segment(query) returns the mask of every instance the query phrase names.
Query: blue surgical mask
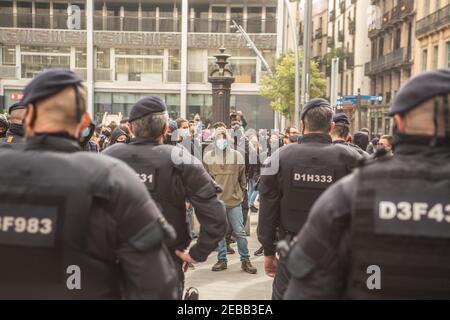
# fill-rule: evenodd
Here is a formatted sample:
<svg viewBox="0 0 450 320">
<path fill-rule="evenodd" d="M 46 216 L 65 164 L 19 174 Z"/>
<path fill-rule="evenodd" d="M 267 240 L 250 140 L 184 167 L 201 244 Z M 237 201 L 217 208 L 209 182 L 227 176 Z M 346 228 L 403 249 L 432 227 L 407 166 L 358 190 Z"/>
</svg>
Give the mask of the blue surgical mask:
<svg viewBox="0 0 450 320">
<path fill-rule="evenodd" d="M 181 129 L 180 132 L 180 136 L 183 137 L 188 137 L 190 134 L 189 129 Z"/>
<path fill-rule="evenodd" d="M 90 127 L 87 127 L 87 128 L 83 130 L 80 134 L 81 137 L 84 138 L 88 137 L 90 133 Z"/>
<path fill-rule="evenodd" d="M 228 146 L 228 141 L 224 139 L 220 139 L 222 140 L 217 140 L 216 143 L 217 148 L 221 150 L 225 150 Z"/>
</svg>

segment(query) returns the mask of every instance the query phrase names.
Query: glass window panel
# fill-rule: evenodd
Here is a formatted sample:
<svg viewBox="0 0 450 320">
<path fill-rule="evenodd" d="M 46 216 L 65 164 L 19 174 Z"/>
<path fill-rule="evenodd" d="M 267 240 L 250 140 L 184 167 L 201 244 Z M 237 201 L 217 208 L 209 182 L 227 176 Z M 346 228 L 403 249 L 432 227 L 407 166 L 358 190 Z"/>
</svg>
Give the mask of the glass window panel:
<svg viewBox="0 0 450 320">
<path fill-rule="evenodd" d="M 237 83 L 256 83 L 256 59 L 245 59 L 230 58 L 230 63 Z"/>
<path fill-rule="evenodd" d="M 110 67 L 110 49 L 108 48 L 97 48 L 96 53 L 96 67 L 98 68 L 105 69 L 109 69 Z"/>
<path fill-rule="evenodd" d="M 70 56 L 52 56 L 30 55 L 22 55 L 22 78 L 32 78 L 42 71 L 46 69 L 55 68 L 59 68 L 70 69 Z"/>
<path fill-rule="evenodd" d="M 87 66 L 87 57 L 86 59 L 87 54 L 86 52 L 86 48 L 76 48 L 76 53 L 75 58 L 76 56 L 76 62 L 75 64 L 76 68 L 86 68 Z"/>
<path fill-rule="evenodd" d="M 2 48 L 2 64 L 5 65 L 16 65 L 16 53 L 15 46 L 5 46 L 3 47 Z"/>
<path fill-rule="evenodd" d="M 262 29 L 262 8 L 260 7 L 248 7 L 247 10 L 248 13 L 247 18 L 247 32 L 250 33 L 261 33 Z"/>
<path fill-rule="evenodd" d="M 180 70 L 180 50 L 169 50 L 169 70 Z"/>
</svg>

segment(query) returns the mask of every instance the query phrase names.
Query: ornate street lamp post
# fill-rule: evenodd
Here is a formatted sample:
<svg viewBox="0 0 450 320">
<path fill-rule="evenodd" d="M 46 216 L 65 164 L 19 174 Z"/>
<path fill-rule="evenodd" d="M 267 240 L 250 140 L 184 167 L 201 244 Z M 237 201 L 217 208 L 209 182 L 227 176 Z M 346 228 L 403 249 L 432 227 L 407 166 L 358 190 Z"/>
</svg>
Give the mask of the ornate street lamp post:
<svg viewBox="0 0 450 320">
<path fill-rule="evenodd" d="M 212 122 L 224 122 L 229 128 L 230 124 L 230 102 L 231 84 L 234 83 L 235 79 L 232 72 L 227 65 L 228 65 L 228 59 L 231 55 L 225 53 L 225 48 L 219 48 L 220 53 L 219 53 L 214 56 L 216 59 L 216 68 L 212 70 L 208 78 L 208 80 L 212 85 L 213 106 L 212 107 Z"/>
</svg>

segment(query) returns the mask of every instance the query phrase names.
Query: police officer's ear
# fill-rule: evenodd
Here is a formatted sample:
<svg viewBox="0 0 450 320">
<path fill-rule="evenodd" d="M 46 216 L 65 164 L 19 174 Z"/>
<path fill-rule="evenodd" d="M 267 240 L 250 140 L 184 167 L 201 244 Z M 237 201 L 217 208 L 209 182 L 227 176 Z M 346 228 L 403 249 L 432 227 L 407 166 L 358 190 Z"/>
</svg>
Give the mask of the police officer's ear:
<svg viewBox="0 0 450 320">
<path fill-rule="evenodd" d="M 92 121 L 90 114 L 87 112 L 85 112 L 82 117 L 81 120 L 79 130 L 79 132 L 81 132 L 87 128 L 91 125 Z"/>
<path fill-rule="evenodd" d="M 28 128 L 27 132 L 30 129 L 34 126 L 35 113 L 36 111 L 33 104 L 31 103 L 30 102 L 27 106 L 26 111 L 23 122 L 25 128 Z"/>
<path fill-rule="evenodd" d="M 329 127 L 329 131 L 327 132 L 331 133 L 335 127 L 336 126 L 335 122 L 331 122 Z"/>
<path fill-rule="evenodd" d="M 394 117 L 396 123 L 397 129 L 397 131 L 401 133 L 405 133 L 405 126 L 406 126 L 404 118 L 399 114 L 396 114 Z"/>
<path fill-rule="evenodd" d="M 305 125 L 304 120 L 301 120 L 301 131 L 302 135 L 304 135 L 305 127 Z"/>
</svg>

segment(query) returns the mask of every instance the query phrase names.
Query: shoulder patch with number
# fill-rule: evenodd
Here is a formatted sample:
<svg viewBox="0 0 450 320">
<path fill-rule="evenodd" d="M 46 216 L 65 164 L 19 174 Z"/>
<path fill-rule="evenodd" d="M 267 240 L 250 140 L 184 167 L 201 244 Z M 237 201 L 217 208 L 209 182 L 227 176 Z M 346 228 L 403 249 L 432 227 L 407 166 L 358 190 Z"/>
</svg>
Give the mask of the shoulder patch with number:
<svg viewBox="0 0 450 320">
<path fill-rule="evenodd" d="M 330 185 L 335 182 L 335 174 L 333 169 L 331 168 L 319 166 L 297 166 L 292 170 L 291 175 L 291 183 L 293 187 L 298 188 L 326 189 Z"/>
<path fill-rule="evenodd" d="M 0 244 L 5 245 L 31 246 L 36 247 L 55 247 L 57 225 L 58 221 L 58 206 L 45 205 L 9 203 L 0 203 Z"/>
<path fill-rule="evenodd" d="M 450 238 L 450 195 L 448 191 L 408 189 L 397 189 L 395 190 L 388 190 L 378 191 L 375 198 L 374 212 L 375 230 L 377 234 L 416 236 L 439 238 Z"/>
<path fill-rule="evenodd" d="M 130 163 L 130 166 L 136 171 L 136 175 L 149 191 L 155 191 L 157 186 L 156 180 L 157 176 L 157 170 L 148 166 L 147 166 L 140 164 L 136 164 Z"/>
</svg>

